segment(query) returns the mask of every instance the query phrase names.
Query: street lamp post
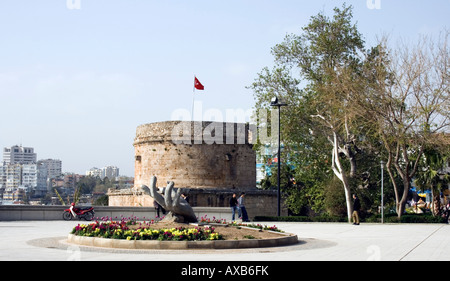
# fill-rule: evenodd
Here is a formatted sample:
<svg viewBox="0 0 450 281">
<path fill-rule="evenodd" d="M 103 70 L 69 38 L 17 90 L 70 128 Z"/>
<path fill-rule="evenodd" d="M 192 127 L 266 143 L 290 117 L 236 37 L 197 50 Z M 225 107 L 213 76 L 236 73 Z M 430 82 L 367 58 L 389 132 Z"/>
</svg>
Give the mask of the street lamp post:
<svg viewBox="0 0 450 281">
<path fill-rule="evenodd" d="M 381 169 L 381 222 L 383 225 L 384 221 L 384 189 L 384 166 L 385 162 L 382 160 L 380 161 Z"/>
<path fill-rule="evenodd" d="M 281 148 L 280 148 L 281 128 L 280 120 L 281 112 L 281 107 L 283 106 L 287 106 L 287 104 L 279 101 L 277 97 L 273 97 L 271 101 L 270 106 L 274 107 L 278 107 L 278 147 L 277 160 L 278 164 L 277 183 L 277 216 L 279 217 L 281 212 L 280 199 L 280 171 L 281 157 L 280 152 Z"/>
</svg>

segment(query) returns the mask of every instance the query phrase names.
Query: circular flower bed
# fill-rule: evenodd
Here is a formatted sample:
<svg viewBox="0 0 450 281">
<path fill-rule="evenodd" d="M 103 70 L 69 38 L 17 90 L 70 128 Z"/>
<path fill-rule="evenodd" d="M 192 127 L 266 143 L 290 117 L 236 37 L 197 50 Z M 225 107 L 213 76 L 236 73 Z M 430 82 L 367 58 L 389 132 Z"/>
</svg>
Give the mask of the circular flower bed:
<svg viewBox="0 0 450 281">
<path fill-rule="evenodd" d="M 201 227 L 197 226 L 193 227 L 188 227 L 182 226 L 166 228 L 155 228 L 157 221 L 153 220 L 146 221 L 145 219 L 139 223 L 139 218 L 135 217 L 123 217 L 119 220 L 114 220 L 108 217 L 97 218 L 95 222 L 88 224 L 79 224 L 72 229 L 71 234 L 78 236 L 133 240 L 148 240 L 171 241 L 194 241 L 217 240 L 223 240 L 224 236 L 216 232 L 214 227 L 208 226 Z M 226 220 L 206 219 L 206 215 L 199 220 L 201 224 L 216 224 L 222 226 L 233 226 L 239 229 L 242 227 L 247 227 L 259 229 L 260 231 L 267 230 L 278 232 L 283 232 L 274 226 L 269 226 L 258 224 L 227 223 Z"/>
<path fill-rule="evenodd" d="M 272 227 L 263 226 L 259 224 L 251 224 L 227 223 L 222 220 L 207 220 L 201 219 L 198 225 L 187 225 L 183 224 L 157 221 L 152 220 L 148 221 L 139 221 L 137 217 L 129 218 L 122 218 L 121 220 L 105 218 L 101 219 L 89 224 L 79 224 L 73 228 L 71 233 L 68 237 L 68 242 L 86 246 L 94 246 L 108 248 L 139 249 L 220 249 L 266 247 L 289 245 L 297 243 L 297 235 L 285 234 L 274 226 Z"/>
<path fill-rule="evenodd" d="M 209 227 L 201 228 L 197 227 L 191 228 L 182 227 L 166 229 L 154 229 L 148 226 L 143 226 L 136 229 L 132 229 L 126 224 L 114 221 L 108 222 L 99 222 L 98 221 L 88 224 L 80 224 L 74 227 L 71 233 L 79 236 L 96 237 L 117 239 L 136 240 L 149 240 L 172 241 L 191 241 L 214 240 L 221 240 L 222 236 L 219 234 L 214 232 L 214 227 Z"/>
</svg>

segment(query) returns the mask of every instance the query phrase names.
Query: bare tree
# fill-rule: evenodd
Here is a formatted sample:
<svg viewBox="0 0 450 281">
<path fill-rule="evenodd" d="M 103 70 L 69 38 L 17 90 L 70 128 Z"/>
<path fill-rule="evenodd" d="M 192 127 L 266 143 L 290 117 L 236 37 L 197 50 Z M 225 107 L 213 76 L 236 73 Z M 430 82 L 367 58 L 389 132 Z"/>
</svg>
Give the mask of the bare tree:
<svg viewBox="0 0 450 281">
<path fill-rule="evenodd" d="M 370 83 L 357 83 L 361 87 L 356 100 L 364 114 L 369 117 L 368 121 L 377 125 L 378 132 L 386 151 L 387 162 L 386 166 L 394 188 L 397 213 L 399 217 L 403 214 L 412 180 L 418 172 L 419 163 L 426 146 L 432 144 L 437 146 L 450 145 L 448 136 L 450 116 L 449 110 L 450 68 L 448 37 L 449 33 L 445 31 L 436 43 L 430 37 L 424 37 L 414 46 L 402 44 L 395 50 L 391 51 L 387 49 L 386 39 L 382 40 L 379 46 L 373 49 L 367 59 L 365 70 L 365 79 Z M 398 186 L 395 180 L 398 175 L 402 180 L 403 186 Z"/>
</svg>

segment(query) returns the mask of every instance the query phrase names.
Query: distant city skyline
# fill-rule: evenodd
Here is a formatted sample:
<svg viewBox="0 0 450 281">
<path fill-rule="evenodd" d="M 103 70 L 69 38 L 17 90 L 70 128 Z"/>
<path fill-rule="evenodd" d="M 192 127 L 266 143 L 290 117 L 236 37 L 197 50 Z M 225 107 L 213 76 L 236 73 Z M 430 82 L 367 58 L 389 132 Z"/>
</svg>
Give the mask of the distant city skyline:
<svg viewBox="0 0 450 281">
<path fill-rule="evenodd" d="M 271 0 L 233 0 L 227 1 L 175 0 L 167 1 L 145 0 L 128 1 L 110 0 L 79 0 L 43 1 L 18 0 L 2 2 L 0 10 L 1 51 L 0 56 L 0 148 L 21 144 L 25 147 L 34 147 L 39 159 L 61 159 L 64 171 L 82 174 L 92 167 L 118 166 L 122 175 L 134 176 L 134 152 L 133 143 L 137 126 L 148 123 L 171 120 L 173 112 L 181 109 L 191 111 L 193 100 L 202 103 L 202 112 L 196 116 L 207 119 L 207 111 L 216 110 L 225 114 L 227 110 L 252 110 L 254 103 L 252 91 L 248 88 L 264 66 L 273 66 L 271 48 L 282 42 L 287 33 L 299 33 L 312 17 L 321 12 L 332 16 L 334 7 L 341 7 L 344 1 L 328 0 Z M 440 31 L 449 27 L 450 1 L 440 0 L 350 0 L 345 2 L 353 7 L 353 19 L 369 47 L 375 45 L 377 38 L 387 34 L 394 45 L 399 41 L 414 42 L 422 35 L 438 36 Z M 206 89 L 193 92 L 195 75 Z"/>
<path fill-rule="evenodd" d="M 55 178 L 65 173 L 74 173 L 74 171 L 69 171 L 63 170 L 62 166 L 62 162 L 60 159 L 50 158 L 43 159 L 38 157 L 38 153 L 34 151 L 34 147 L 25 147 L 20 144 L 9 146 L 2 149 L 3 154 L 2 157 L 2 162 L 0 162 L 0 166 L 6 164 L 39 164 L 44 163 L 51 168 L 49 170 L 49 178 Z M 86 168 L 84 173 L 75 173 L 81 175 L 104 176 L 102 177 L 108 176 L 109 178 L 121 176 L 119 173 L 120 168 L 116 166 L 112 165 L 103 165 L 103 168 Z"/>
</svg>

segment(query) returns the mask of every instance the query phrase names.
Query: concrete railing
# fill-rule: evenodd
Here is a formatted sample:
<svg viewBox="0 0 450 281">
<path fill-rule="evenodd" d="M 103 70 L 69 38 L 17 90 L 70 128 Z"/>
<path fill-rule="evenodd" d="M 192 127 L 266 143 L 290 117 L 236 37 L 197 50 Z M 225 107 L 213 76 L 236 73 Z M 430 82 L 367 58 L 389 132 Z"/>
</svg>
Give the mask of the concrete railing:
<svg viewBox="0 0 450 281">
<path fill-rule="evenodd" d="M 43 220 L 62 220 L 63 211 L 69 207 L 67 206 L 44 206 L 16 205 L 0 205 L 0 221 L 5 221 L 36 220 L 36 221 Z M 121 216 L 128 217 L 137 217 L 140 219 L 154 219 L 156 216 L 156 212 L 154 208 L 150 207 L 118 207 L 98 206 L 94 206 L 95 213 L 95 217 L 104 217 L 121 218 Z M 195 213 L 199 219 L 205 215 L 209 218 L 224 219 L 227 221 L 231 221 L 231 212 L 230 208 L 224 207 L 192 207 Z"/>
</svg>

